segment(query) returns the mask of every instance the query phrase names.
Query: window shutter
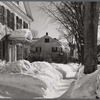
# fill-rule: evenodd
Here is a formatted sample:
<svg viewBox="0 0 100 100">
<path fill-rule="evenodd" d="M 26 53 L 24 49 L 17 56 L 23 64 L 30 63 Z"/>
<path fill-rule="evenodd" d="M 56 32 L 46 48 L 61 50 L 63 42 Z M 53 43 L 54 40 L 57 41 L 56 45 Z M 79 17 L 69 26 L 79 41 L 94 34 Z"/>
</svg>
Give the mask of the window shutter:
<svg viewBox="0 0 100 100">
<path fill-rule="evenodd" d="M 14 13 L 10 13 L 10 28 L 14 30 Z"/>
<path fill-rule="evenodd" d="M 25 28 L 25 21 L 23 21 L 23 28 Z"/>
<path fill-rule="evenodd" d="M 20 18 L 18 16 L 18 29 L 20 29 Z"/>
<path fill-rule="evenodd" d="M 4 8 L 4 24 L 7 24 L 7 9 Z"/>
<path fill-rule="evenodd" d="M 12 13 L 12 28 L 14 31 L 15 24 L 14 17 L 14 13 Z"/>
<path fill-rule="evenodd" d="M 52 48 L 52 53 L 54 50 L 52 46 Z"/>
<path fill-rule="evenodd" d="M 25 28 L 28 28 L 28 24 L 26 22 L 25 24 Z"/>
<path fill-rule="evenodd" d="M 18 16 L 16 16 L 16 29 L 18 29 Z"/>
<path fill-rule="evenodd" d="M 2 6 L 0 4 L 0 21 L 2 24 Z"/>
<path fill-rule="evenodd" d="M 40 48 L 40 53 L 41 51 L 41 46 Z"/>
<path fill-rule="evenodd" d="M 7 11 L 5 7 L 3 5 L 2 7 L 2 22 L 3 26 L 5 24 L 7 24 Z"/>
<path fill-rule="evenodd" d="M 3 57 L 3 51 L 2 47 L 3 47 L 2 41 L 0 41 L 0 59 L 4 58 Z"/>
<path fill-rule="evenodd" d="M 5 8 L 6 7 L 2 6 L 2 23 L 4 26 L 5 22 Z"/>
<path fill-rule="evenodd" d="M 20 19 L 20 27 L 22 30 L 22 19 Z"/>
<path fill-rule="evenodd" d="M 4 23 L 3 18 L 3 14 L 4 8 L 5 7 L 1 6 L 1 23 L 4 24 L 3 21 Z"/>
<path fill-rule="evenodd" d="M 36 48 L 36 52 L 38 52 L 37 47 Z"/>
<path fill-rule="evenodd" d="M 10 12 L 7 8 L 7 26 L 10 27 L 10 19 L 9 21 L 10 17 Z"/>
<path fill-rule="evenodd" d="M 56 48 L 56 53 L 57 51 L 57 46 Z"/>
<path fill-rule="evenodd" d="M 13 13 L 10 12 L 9 20 L 9 24 L 11 25 L 9 25 L 12 30 L 13 22 L 12 24 L 13 18 Z"/>
</svg>

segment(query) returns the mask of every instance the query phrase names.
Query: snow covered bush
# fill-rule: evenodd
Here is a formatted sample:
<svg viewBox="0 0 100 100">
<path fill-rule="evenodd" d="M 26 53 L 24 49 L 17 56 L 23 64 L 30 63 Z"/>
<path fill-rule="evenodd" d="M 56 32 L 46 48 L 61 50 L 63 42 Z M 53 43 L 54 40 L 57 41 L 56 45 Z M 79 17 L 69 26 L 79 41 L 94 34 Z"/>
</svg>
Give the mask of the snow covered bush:
<svg viewBox="0 0 100 100">
<path fill-rule="evenodd" d="M 0 70 L 5 66 L 6 62 L 7 61 L 4 61 L 0 60 Z"/>
</svg>

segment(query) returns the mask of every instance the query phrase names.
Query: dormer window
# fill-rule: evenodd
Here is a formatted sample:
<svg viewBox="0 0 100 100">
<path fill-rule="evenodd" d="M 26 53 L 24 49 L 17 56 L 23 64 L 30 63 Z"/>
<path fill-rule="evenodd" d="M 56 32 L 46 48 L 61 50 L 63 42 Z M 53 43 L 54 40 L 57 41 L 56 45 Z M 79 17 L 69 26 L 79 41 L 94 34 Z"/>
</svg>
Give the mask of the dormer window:
<svg viewBox="0 0 100 100">
<path fill-rule="evenodd" d="M 49 43 L 49 38 L 45 38 L 45 43 Z"/>
</svg>

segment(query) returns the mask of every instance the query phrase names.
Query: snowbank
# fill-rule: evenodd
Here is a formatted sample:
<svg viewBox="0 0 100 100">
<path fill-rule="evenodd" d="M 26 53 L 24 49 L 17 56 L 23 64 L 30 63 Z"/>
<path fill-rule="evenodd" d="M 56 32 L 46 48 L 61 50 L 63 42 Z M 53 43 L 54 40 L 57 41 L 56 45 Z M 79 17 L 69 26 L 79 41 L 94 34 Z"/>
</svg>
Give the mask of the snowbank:
<svg viewBox="0 0 100 100">
<path fill-rule="evenodd" d="M 69 78 L 75 78 L 79 69 L 80 67 L 80 65 L 78 64 L 73 64 L 75 63 L 64 65 L 66 64 L 61 64 L 51 63 L 51 64 L 47 62 L 35 62 L 31 63 L 28 61 L 24 60 L 20 60 L 18 61 L 5 64 L 5 66 L 1 67 L 0 74 L 0 95 L 3 95 L 5 97 L 17 98 L 17 97 L 21 98 L 25 96 L 27 98 L 57 98 L 63 95 L 64 95 L 71 85 L 75 80 L 76 79 L 66 79 Z M 22 95 L 20 94 L 22 91 Z M 24 95 L 25 93 L 26 95 L 26 96 Z M 16 93 L 15 91 L 16 89 Z"/>
<path fill-rule="evenodd" d="M 94 73 L 88 74 L 87 75 L 83 74 L 84 68 L 85 67 L 82 67 L 79 72 L 79 74 L 78 72 L 79 76 L 77 80 L 76 80 L 73 88 L 70 93 L 70 98 L 79 98 L 92 99 L 96 99 L 98 96 L 100 99 L 100 69 L 96 70 Z"/>
<path fill-rule="evenodd" d="M 32 65 L 34 69 L 34 67 L 37 68 L 37 72 L 38 70 L 37 74 L 45 75 L 51 77 L 53 80 L 58 81 L 63 78 L 62 74 L 51 66 L 52 65 L 46 62 L 33 62 Z"/>
<path fill-rule="evenodd" d="M 65 78 L 63 79 L 68 78 L 75 78 L 78 71 L 80 67 L 80 65 L 76 63 L 62 64 L 60 64 L 52 63 L 52 66 L 61 73 L 62 73 L 63 77 Z"/>
</svg>

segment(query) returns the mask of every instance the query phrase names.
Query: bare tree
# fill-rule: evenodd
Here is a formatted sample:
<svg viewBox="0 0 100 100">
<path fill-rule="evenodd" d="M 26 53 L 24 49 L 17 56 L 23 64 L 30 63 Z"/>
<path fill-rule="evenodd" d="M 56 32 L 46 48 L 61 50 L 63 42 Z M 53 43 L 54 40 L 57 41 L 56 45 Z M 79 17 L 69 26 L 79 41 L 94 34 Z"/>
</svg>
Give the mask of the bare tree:
<svg viewBox="0 0 100 100">
<path fill-rule="evenodd" d="M 88 3 L 80 2 L 62 1 L 58 3 L 53 2 L 49 5 L 51 6 L 51 4 L 56 8 L 50 8 L 45 6 L 42 8 L 52 19 L 52 21 L 56 21 L 57 22 L 61 25 L 62 29 L 64 29 L 63 28 L 67 30 L 68 34 L 63 33 L 63 36 L 67 39 L 70 34 L 74 35 L 76 42 L 78 50 L 79 61 L 86 66 L 85 67 L 84 73 L 91 73 L 96 70 L 97 66 L 97 36 L 98 22 L 99 8 L 98 3 L 94 2 L 86 2 Z"/>
<path fill-rule="evenodd" d="M 54 2 L 50 3 L 50 8 L 48 5 L 47 7 L 45 6 L 42 7 L 42 10 L 46 12 L 51 18 L 54 23 L 55 21 L 59 23 L 61 28 L 60 29 L 66 29 L 68 34 L 65 33 L 61 30 L 60 31 L 62 32 L 62 36 L 66 38 L 67 40 L 69 36 L 74 35 L 76 42 L 78 50 L 78 56 L 80 63 L 84 63 L 84 40 L 83 35 L 84 25 L 83 20 L 84 22 L 84 3 L 82 2 L 78 2 L 63 1 L 59 2 Z M 69 44 L 71 44 L 70 42 Z"/>
<path fill-rule="evenodd" d="M 38 34 L 38 31 L 34 29 L 31 30 L 33 37 L 34 38 L 36 38 Z"/>
</svg>

